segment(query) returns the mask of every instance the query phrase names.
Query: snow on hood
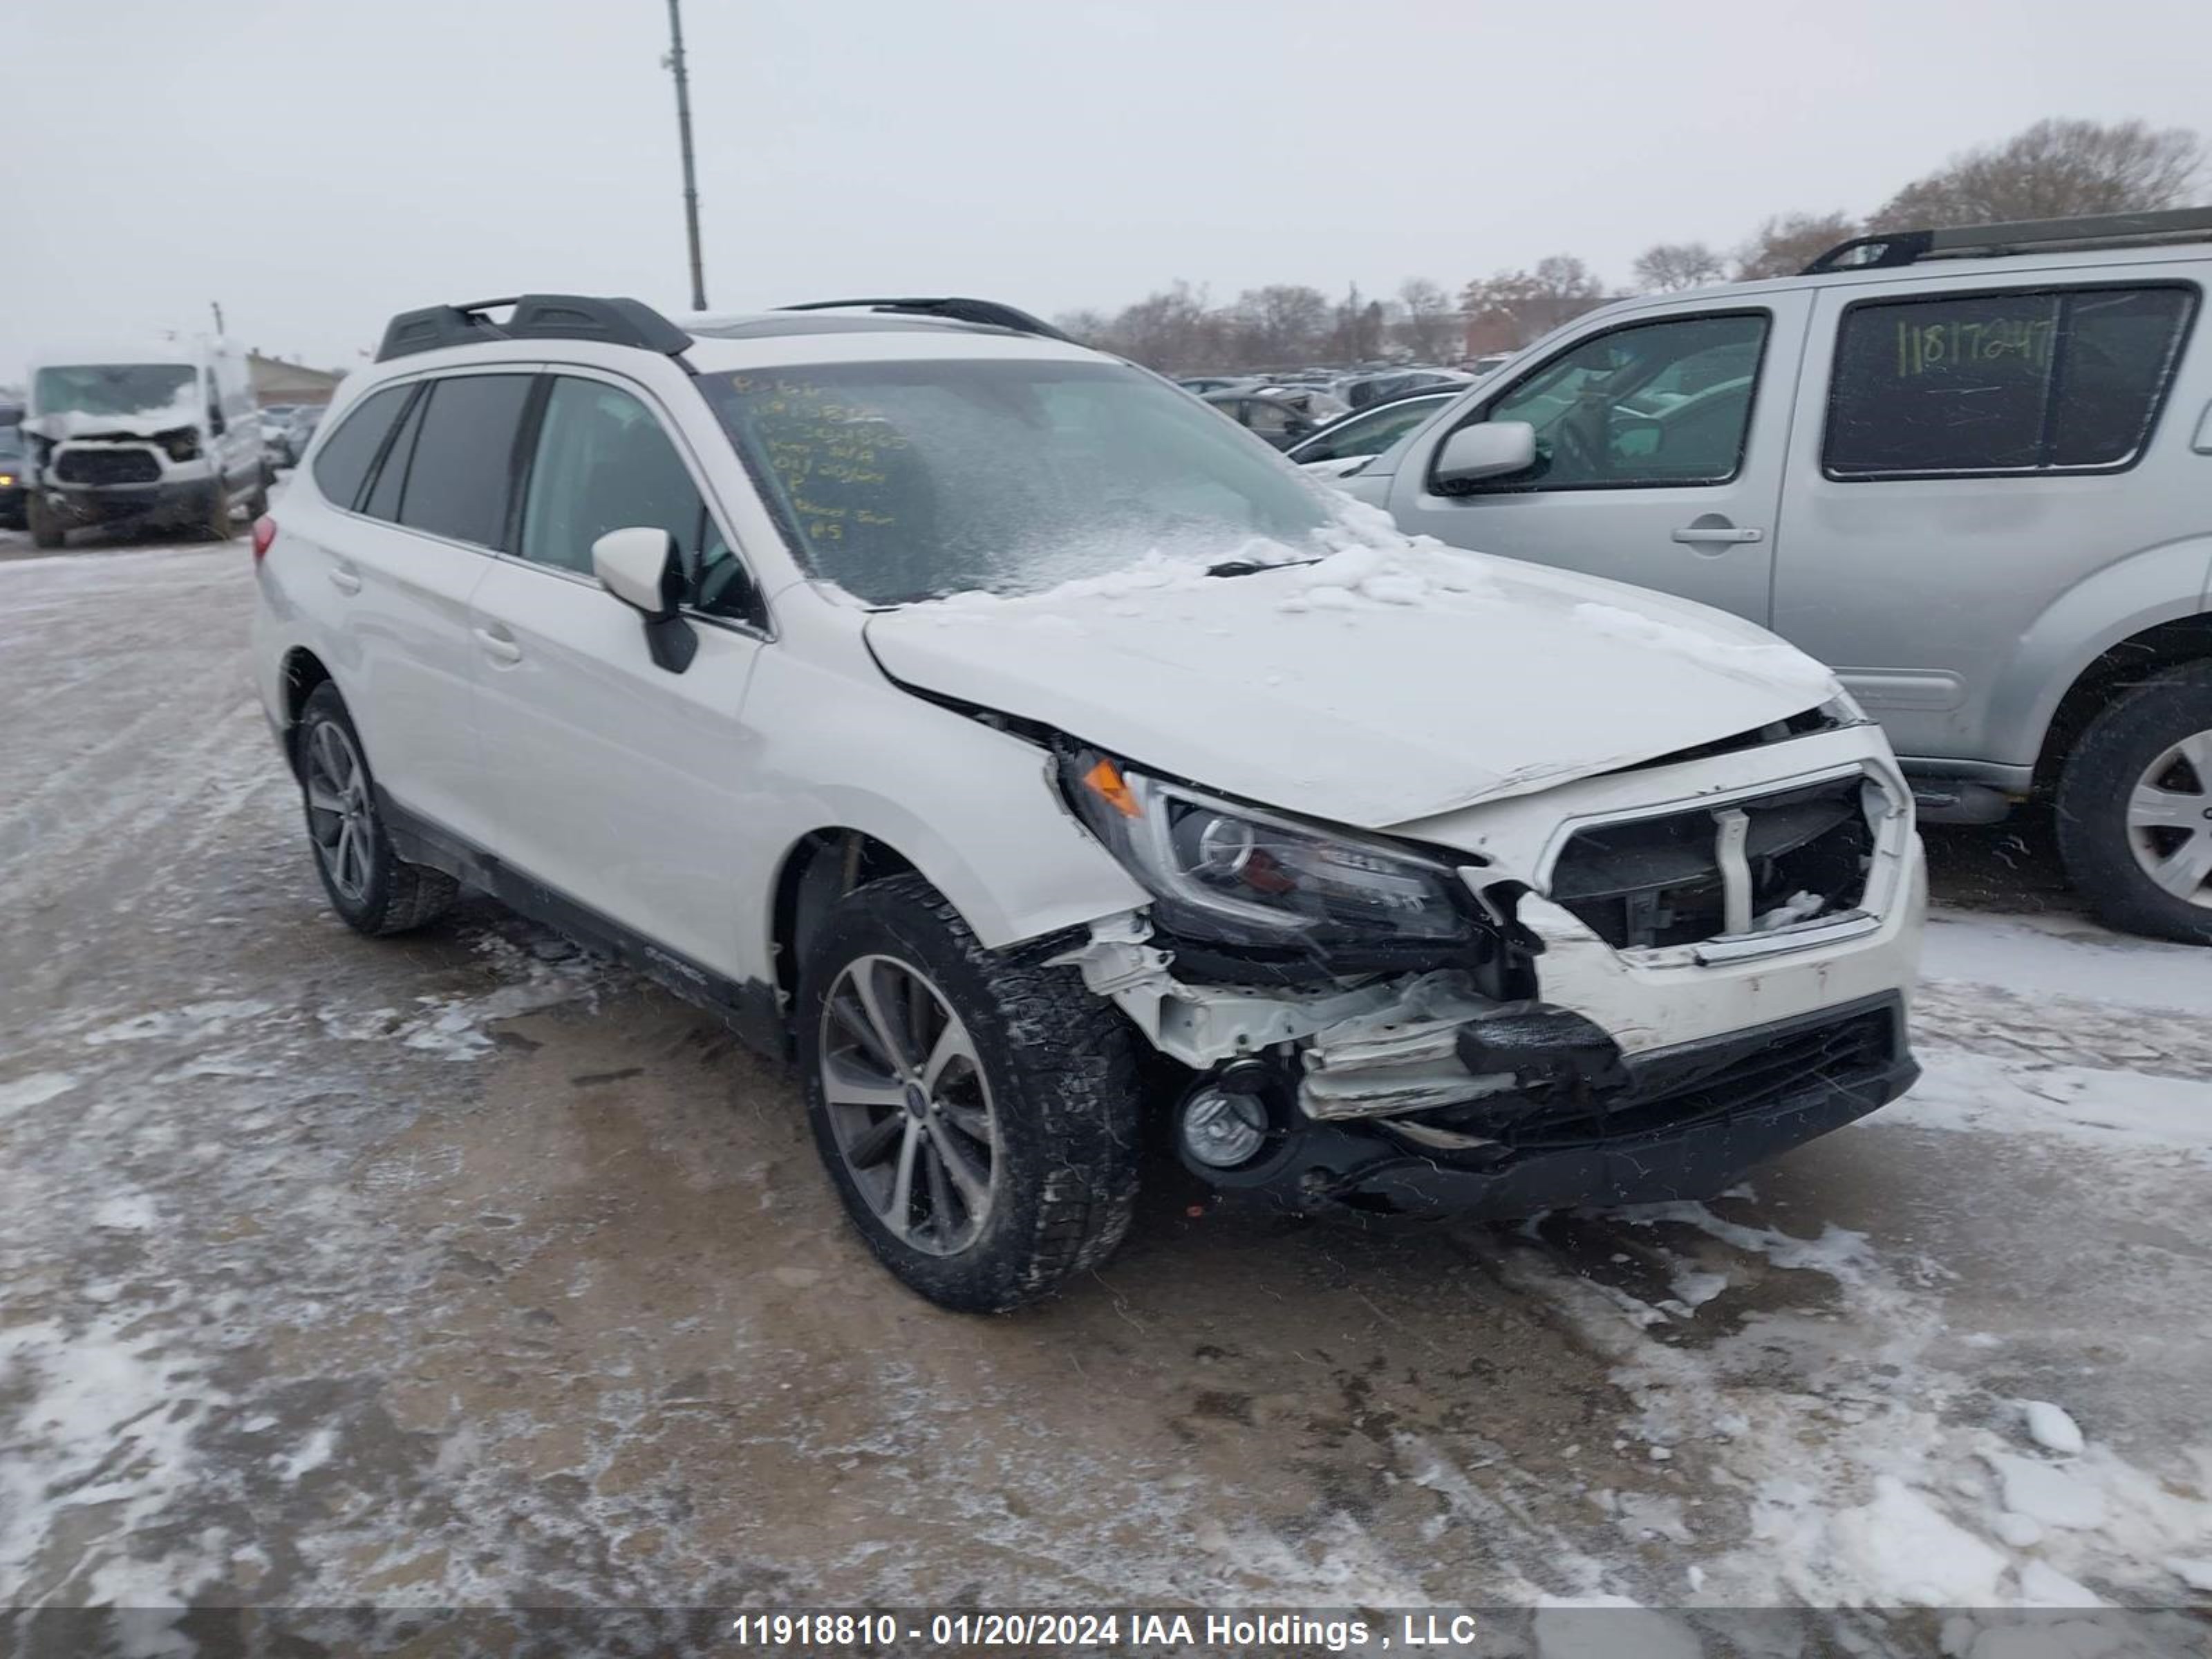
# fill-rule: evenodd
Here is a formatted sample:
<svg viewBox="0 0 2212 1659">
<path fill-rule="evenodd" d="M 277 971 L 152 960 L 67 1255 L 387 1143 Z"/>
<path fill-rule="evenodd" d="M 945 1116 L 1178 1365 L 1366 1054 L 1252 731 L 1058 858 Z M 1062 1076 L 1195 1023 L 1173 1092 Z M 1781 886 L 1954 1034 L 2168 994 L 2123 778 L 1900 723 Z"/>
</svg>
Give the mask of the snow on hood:
<svg viewBox="0 0 2212 1659">
<path fill-rule="evenodd" d="M 167 404 L 121 414 L 94 413 L 78 410 L 59 410 L 27 416 L 20 423 L 29 432 L 57 441 L 118 434 L 149 439 L 159 434 L 182 427 L 198 427 L 204 418 L 204 407 L 195 388 L 187 387 Z"/>
<path fill-rule="evenodd" d="M 1152 555 L 1127 570 L 1018 597 L 965 593 L 872 615 L 866 636 L 885 672 L 902 684 L 1049 725 L 1133 762 L 1243 798 L 1355 826 L 1377 829 L 1613 769 L 1797 714 L 1836 694 L 1827 670 L 1758 627 L 1705 607 L 1611 582 L 1401 538 L 1381 514 L 1351 503 L 1339 550 L 1314 562 L 1282 563 L 1292 550 L 1262 542 L 1218 556 L 1268 567 L 1244 575 L 1208 576 L 1203 566 Z"/>
</svg>

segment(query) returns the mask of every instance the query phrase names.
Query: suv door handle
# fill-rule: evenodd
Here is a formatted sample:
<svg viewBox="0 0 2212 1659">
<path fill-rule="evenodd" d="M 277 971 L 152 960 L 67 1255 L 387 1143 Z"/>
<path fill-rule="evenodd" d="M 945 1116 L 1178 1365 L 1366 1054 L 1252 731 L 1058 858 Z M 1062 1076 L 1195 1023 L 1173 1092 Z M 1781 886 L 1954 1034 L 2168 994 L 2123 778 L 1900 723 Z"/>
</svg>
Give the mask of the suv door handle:
<svg viewBox="0 0 2212 1659">
<path fill-rule="evenodd" d="M 358 593 L 363 586 L 361 578 L 350 570 L 342 567 L 332 567 L 327 573 L 331 583 L 342 592 L 350 595 Z"/>
<path fill-rule="evenodd" d="M 523 655 L 521 647 L 510 637 L 480 627 L 472 630 L 474 636 L 487 656 L 495 662 L 509 665 L 520 663 Z"/>
<path fill-rule="evenodd" d="M 1757 527 L 1735 527 L 1724 523 L 1695 522 L 1689 526 L 1675 529 L 1670 535 L 1674 543 L 1694 545 L 1703 544 L 1742 544 L 1757 543 L 1763 539 L 1764 531 Z"/>
</svg>

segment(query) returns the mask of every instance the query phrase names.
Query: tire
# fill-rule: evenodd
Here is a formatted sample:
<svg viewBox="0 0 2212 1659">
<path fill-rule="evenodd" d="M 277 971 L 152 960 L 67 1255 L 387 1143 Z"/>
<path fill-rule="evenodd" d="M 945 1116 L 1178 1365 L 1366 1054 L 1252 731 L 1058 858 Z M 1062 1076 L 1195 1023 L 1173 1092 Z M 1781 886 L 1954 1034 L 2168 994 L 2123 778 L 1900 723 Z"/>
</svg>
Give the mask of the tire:
<svg viewBox="0 0 2212 1659">
<path fill-rule="evenodd" d="M 218 478 L 207 505 L 201 527 L 210 540 L 227 541 L 235 535 L 235 527 L 231 516 L 232 498 L 227 485 Z"/>
<path fill-rule="evenodd" d="M 65 529 L 60 520 L 34 498 L 27 502 L 26 514 L 27 526 L 34 546 L 42 550 L 61 549 L 65 544 Z"/>
<path fill-rule="evenodd" d="M 2064 764 L 2057 798 L 2058 839 L 2067 872 L 2100 918 L 2118 929 L 2193 944 L 2212 945 L 2212 661 L 2179 667 L 2132 689 L 2107 706 L 2083 732 Z"/>
<path fill-rule="evenodd" d="M 458 884 L 444 872 L 407 863 L 396 854 L 377 811 L 373 775 L 343 699 L 334 684 L 325 680 L 311 693 L 295 732 L 295 769 L 301 784 L 303 810 L 317 871 L 333 910 L 355 931 L 368 936 L 389 936 L 421 927 L 447 908 L 458 894 Z"/>
<path fill-rule="evenodd" d="M 1136 1200 L 1139 1103 L 1136 1036 L 1117 1009 L 1093 996 L 1071 969 L 1045 967 L 1036 954 L 984 950 L 949 902 L 919 876 L 903 875 L 848 893 L 824 916 L 802 968 L 796 1018 L 808 1114 L 819 1152 L 849 1216 L 879 1261 L 908 1287 L 941 1306 L 963 1312 L 1004 1312 L 1047 1295 L 1069 1275 L 1103 1264 L 1126 1234 Z M 877 1004 L 922 1063 L 905 1074 L 929 1075 L 928 1052 L 953 1054 L 925 1090 L 902 1086 L 860 1003 L 863 979 L 878 989 Z M 911 1170 L 902 1215 L 898 1202 L 898 1169 Z"/>
</svg>

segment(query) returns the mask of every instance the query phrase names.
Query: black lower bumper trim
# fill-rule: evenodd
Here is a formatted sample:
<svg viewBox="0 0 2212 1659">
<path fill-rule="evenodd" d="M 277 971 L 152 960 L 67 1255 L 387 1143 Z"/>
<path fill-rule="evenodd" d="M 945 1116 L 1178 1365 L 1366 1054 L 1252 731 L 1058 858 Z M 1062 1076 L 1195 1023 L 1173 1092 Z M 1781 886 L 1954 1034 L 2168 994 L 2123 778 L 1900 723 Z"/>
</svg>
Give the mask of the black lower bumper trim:
<svg viewBox="0 0 2212 1659">
<path fill-rule="evenodd" d="M 1717 1196 L 1751 1167 L 1865 1115 L 1903 1095 L 1920 1075 L 1905 1044 L 1901 1000 L 1892 995 L 1731 1036 L 1635 1057 L 1629 1068 L 1635 1080 L 1614 1110 L 1540 1124 L 1516 1119 L 1512 1139 L 1463 1152 L 1422 1152 L 1383 1124 L 1310 1124 L 1259 1194 L 1283 1207 L 1510 1218 L 1564 1207 L 1623 1206 Z M 1815 1064 L 1790 1063 L 1780 1076 L 1759 1064 L 1765 1055 L 1821 1057 Z"/>
</svg>

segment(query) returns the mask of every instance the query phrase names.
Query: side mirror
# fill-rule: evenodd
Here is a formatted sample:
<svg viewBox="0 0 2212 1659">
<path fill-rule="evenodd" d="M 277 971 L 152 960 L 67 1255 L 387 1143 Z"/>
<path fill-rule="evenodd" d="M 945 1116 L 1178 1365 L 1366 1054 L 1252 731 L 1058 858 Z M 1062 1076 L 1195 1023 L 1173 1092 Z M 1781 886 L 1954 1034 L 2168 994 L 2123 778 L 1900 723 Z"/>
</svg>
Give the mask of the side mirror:
<svg viewBox="0 0 2212 1659">
<path fill-rule="evenodd" d="M 592 545 L 592 567 L 599 581 L 612 596 L 641 613 L 649 650 L 656 666 L 678 674 L 689 667 L 697 650 L 697 635 L 679 612 L 685 580 L 672 538 L 665 528 L 634 526 L 609 532 L 597 538 Z"/>
<path fill-rule="evenodd" d="M 1534 430 L 1531 423 L 1509 421 L 1481 423 L 1462 428 L 1449 437 L 1439 450 L 1432 471 L 1432 482 L 1440 486 L 1464 485 L 1524 471 L 1534 465 L 1536 459 Z"/>
</svg>

